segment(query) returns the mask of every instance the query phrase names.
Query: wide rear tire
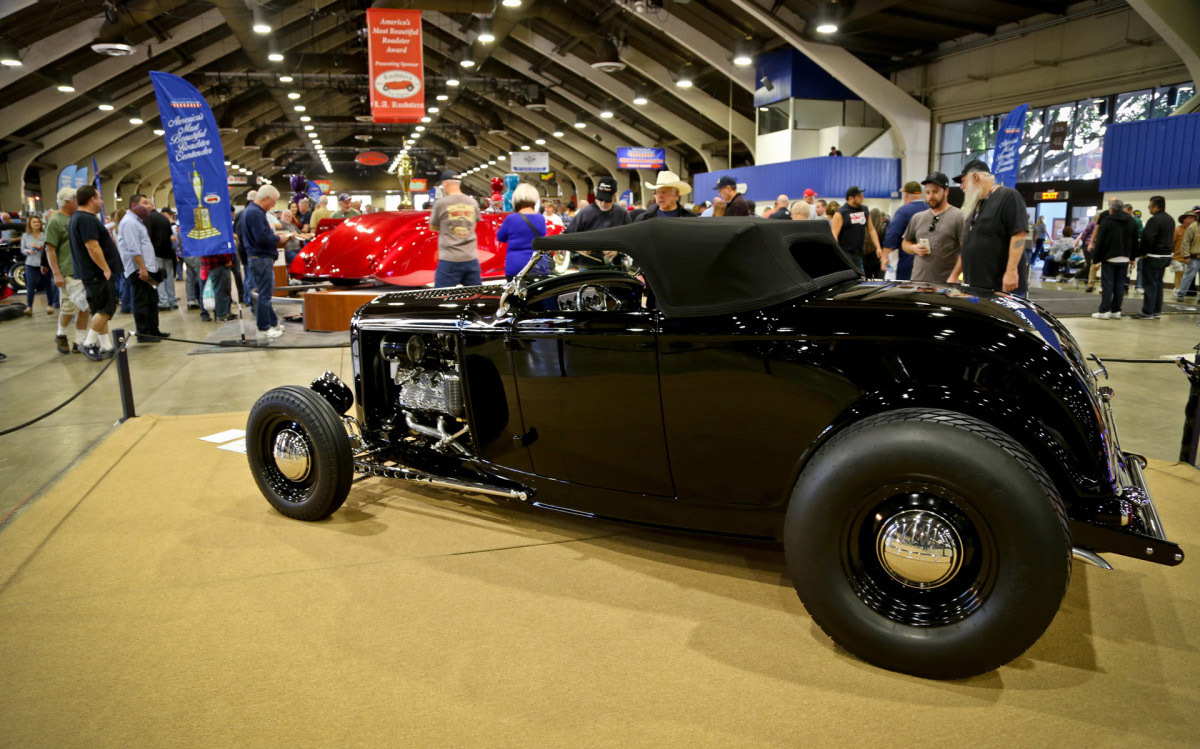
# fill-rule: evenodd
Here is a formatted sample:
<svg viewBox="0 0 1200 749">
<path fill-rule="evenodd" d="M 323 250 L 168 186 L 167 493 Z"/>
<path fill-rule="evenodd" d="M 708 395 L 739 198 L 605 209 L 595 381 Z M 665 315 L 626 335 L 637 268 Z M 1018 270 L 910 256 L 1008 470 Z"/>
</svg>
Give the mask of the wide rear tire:
<svg viewBox="0 0 1200 749">
<path fill-rule="evenodd" d="M 801 474 L 794 489 L 785 522 L 784 541 L 788 570 L 798 594 L 814 621 L 839 645 L 863 660 L 883 668 L 930 678 L 961 678 L 990 671 L 1015 659 L 1039 638 L 1055 616 L 1066 590 L 1071 568 L 1071 545 L 1066 512 L 1053 483 L 1027 450 L 1008 435 L 978 419 L 949 411 L 906 409 L 870 417 L 845 429 L 819 450 Z"/>
<path fill-rule="evenodd" d="M 322 520 L 340 508 L 348 494 L 353 477 L 352 449 L 349 438 L 340 418 L 328 401 L 308 387 L 285 386 L 271 390 L 260 398 L 251 410 L 247 423 L 246 448 L 251 471 L 262 493 L 276 510 L 288 517 L 308 521 Z"/>
</svg>

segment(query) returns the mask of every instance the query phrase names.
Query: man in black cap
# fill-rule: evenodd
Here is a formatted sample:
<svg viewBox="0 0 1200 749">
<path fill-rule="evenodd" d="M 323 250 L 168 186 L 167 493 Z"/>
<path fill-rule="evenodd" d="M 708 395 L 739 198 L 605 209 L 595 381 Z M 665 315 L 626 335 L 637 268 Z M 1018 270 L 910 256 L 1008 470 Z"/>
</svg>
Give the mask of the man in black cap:
<svg viewBox="0 0 1200 749">
<path fill-rule="evenodd" d="M 871 258 L 864 258 L 865 239 L 869 233 L 872 239 L 872 247 L 880 247 L 880 239 L 874 226 L 869 220 L 869 213 L 864 204 L 863 192 L 856 185 L 846 191 L 846 201 L 833 216 L 831 223 L 832 234 L 842 248 L 868 277 L 880 277 L 881 262 L 878 256 L 873 254 Z"/>
<path fill-rule="evenodd" d="M 725 175 L 720 178 L 715 188 L 726 205 L 724 216 L 748 216 L 752 214 L 741 192 L 745 189 L 745 185 L 739 185 L 733 176 Z"/>
<path fill-rule="evenodd" d="M 963 217 L 961 210 L 950 204 L 948 199 L 950 186 L 948 176 L 939 172 L 933 172 L 921 183 L 924 188 L 926 210 L 916 214 L 909 219 L 900 247 L 906 255 L 913 258 L 911 280 L 944 283 L 958 261 L 962 235 Z"/>
<path fill-rule="evenodd" d="M 576 233 L 625 225 L 631 222 L 629 211 L 619 208 L 613 209 L 617 187 L 616 179 L 606 176 L 597 181 L 595 193 L 596 201 L 579 210 L 564 233 Z"/>
<path fill-rule="evenodd" d="M 481 268 L 478 257 L 476 227 L 480 219 L 479 206 L 475 200 L 461 192 L 459 175 L 447 170 L 441 174 L 440 180 L 443 196 L 434 202 L 429 219 L 430 228 L 438 234 L 438 261 L 434 284 L 438 288 L 450 287 L 458 285 L 471 286 L 481 285 Z"/>
<path fill-rule="evenodd" d="M 956 284 L 961 273 L 967 285 L 997 291 L 1011 292 L 1023 297 L 1027 293 L 1029 264 L 1025 251 L 1025 243 L 1028 233 L 1028 214 L 1022 196 L 1014 189 L 997 184 L 987 164 L 981 160 L 975 159 L 967 163 L 955 181 L 960 183 L 965 194 L 963 209 L 965 224 L 960 257 L 946 282 Z"/>
</svg>

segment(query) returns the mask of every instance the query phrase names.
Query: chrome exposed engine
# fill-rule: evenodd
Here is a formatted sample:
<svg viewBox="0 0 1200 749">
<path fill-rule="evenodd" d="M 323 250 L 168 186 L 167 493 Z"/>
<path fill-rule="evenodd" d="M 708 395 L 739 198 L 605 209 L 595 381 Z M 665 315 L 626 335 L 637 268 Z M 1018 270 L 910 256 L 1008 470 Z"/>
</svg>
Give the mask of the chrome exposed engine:
<svg viewBox="0 0 1200 749">
<path fill-rule="evenodd" d="M 466 419 L 463 389 L 457 361 L 456 340 L 452 334 L 431 333 L 427 334 L 388 334 L 380 344 L 380 354 L 388 363 L 389 376 L 398 388 L 395 423 L 404 423 L 415 436 L 428 438 L 433 449 L 441 451 L 452 450 L 464 455 L 469 451 L 455 440 L 469 433 Z"/>
</svg>

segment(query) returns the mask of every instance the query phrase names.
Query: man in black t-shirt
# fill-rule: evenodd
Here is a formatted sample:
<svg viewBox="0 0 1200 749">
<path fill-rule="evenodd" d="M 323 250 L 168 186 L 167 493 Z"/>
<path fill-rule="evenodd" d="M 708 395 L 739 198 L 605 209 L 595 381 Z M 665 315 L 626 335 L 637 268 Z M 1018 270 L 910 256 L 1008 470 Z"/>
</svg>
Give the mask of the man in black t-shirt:
<svg viewBox="0 0 1200 749">
<path fill-rule="evenodd" d="M 868 210 L 864 205 L 864 197 L 860 188 L 854 186 L 847 190 L 846 201 L 833 216 L 831 226 L 834 237 L 842 248 L 869 278 L 877 274 L 867 273 L 864 263 L 864 254 L 865 240 L 869 233 L 873 241 L 871 246 L 880 247 L 879 238 L 874 225 L 870 223 Z M 881 265 L 877 262 L 869 264 L 873 269 L 878 270 Z"/>
<path fill-rule="evenodd" d="M 961 184 L 966 197 L 962 210 L 964 217 L 964 234 L 959 259 L 947 282 L 956 284 L 961 273 L 967 285 L 1012 293 L 1024 297 L 1028 289 L 1028 261 L 1025 251 L 1025 243 L 1028 232 L 1028 215 L 1023 198 L 1016 190 L 997 184 L 986 163 L 976 158 L 965 165 L 962 173 L 954 179 Z"/>
<path fill-rule="evenodd" d="M 115 241 L 97 217 L 104 205 L 98 192 L 92 185 L 84 185 L 77 190 L 76 197 L 78 208 L 71 218 L 68 231 L 76 277 L 83 282 L 89 306 L 93 314 L 88 333 L 80 349 L 90 360 L 97 361 L 112 357 L 114 348 L 107 324 L 116 310 L 118 298 L 116 282 L 123 272 L 123 266 Z"/>
</svg>

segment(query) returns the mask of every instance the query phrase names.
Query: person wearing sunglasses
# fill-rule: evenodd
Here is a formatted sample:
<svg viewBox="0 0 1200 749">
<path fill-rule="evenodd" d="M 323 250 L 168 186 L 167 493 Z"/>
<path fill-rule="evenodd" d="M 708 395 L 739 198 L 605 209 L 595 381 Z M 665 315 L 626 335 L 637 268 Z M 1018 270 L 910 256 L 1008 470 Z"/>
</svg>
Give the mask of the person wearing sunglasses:
<svg viewBox="0 0 1200 749">
<path fill-rule="evenodd" d="M 921 184 L 924 189 L 926 209 L 910 218 L 901 245 L 903 252 L 913 257 L 911 280 L 944 283 L 957 264 L 960 251 L 964 217 L 962 211 L 949 203 L 949 180 L 945 174 L 933 171 Z"/>
</svg>

